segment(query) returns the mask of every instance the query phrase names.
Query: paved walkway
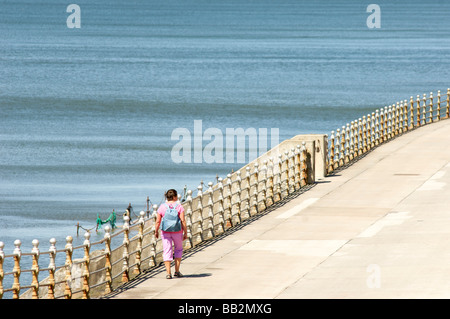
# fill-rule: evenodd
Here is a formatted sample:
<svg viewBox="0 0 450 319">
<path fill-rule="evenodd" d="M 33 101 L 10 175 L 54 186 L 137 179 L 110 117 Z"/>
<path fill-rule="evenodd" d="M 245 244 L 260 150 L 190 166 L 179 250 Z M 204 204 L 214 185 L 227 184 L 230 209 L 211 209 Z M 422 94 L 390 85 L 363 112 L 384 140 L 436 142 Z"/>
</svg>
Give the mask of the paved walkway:
<svg viewBox="0 0 450 319">
<path fill-rule="evenodd" d="M 309 190 L 262 217 L 222 238 L 193 252 L 183 260 L 181 268 L 184 278 L 166 280 L 163 266 L 127 284 L 124 290 L 113 294 L 112 298 L 206 298 L 450 298 L 450 120 L 444 120 L 415 130 L 371 151 L 368 155 L 335 175 L 322 180 Z"/>
</svg>

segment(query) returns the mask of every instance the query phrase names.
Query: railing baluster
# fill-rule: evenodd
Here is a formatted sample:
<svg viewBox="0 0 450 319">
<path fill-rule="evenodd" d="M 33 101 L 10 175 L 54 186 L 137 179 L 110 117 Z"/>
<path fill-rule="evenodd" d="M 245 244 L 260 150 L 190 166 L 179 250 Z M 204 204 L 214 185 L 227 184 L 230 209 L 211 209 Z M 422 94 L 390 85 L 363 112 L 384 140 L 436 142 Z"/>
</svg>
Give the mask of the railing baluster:
<svg viewBox="0 0 450 319">
<path fill-rule="evenodd" d="M 440 121 L 441 117 L 440 112 L 441 114 L 441 108 L 440 103 L 441 105 L 441 97 L 440 90 L 438 90 L 437 99 L 437 116 L 436 120 L 439 121 Z"/>
<path fill-rule="evenodd" d="M 73 246 L 72 244 L 73 240 L 72 236 L 67 236 L 66 239 L 65 251 L 66 253 L 65 268 L 66 266 L 65 281 L 65 288 L 64 293 L 65 299 L 71 299 L 72 297 L 72 269 L 73 263 L 72 258 L 73 250 Z"/>
<path fill-rule="evenodd" d="M 135 267 L 133 271 L 134 274 L 137 274 L 141 273 L 141 265 L 142 245 L 143 241 L 144 223 L 145 223 L 144 219 L 145 213 L 144 211 L 140 211 L 140 217 L 138 221 L 139 225 L 138 233 L 137 238 L 137 244 L 135 262 Z"/>
<path fill-rule="evenodd" d="M 33 247 L 31 251 L 32 255 L 32 266 L 31 270 L 32 276 L 32 284 L 31 282 L 32 290 L 32 299 L 39 299 L 39 282 L 38 278 L 39 272 L 39 266 L 38 262 L 39 258 L 39 254 L 40 254 L 38 246 L 39 246 L 39 241 L 35 238 L 32 242 Z"/>
<path fill-rule="evenodd" d="M 234 212 L 232 221 L 233 225 L 237 224 L 242 222 L 242 218 L 241 214 L 242 208 L 242 202 L 241 198 L 242 188 L 242 179 L 240 175 L 240 172 L 237 172 L 235 183 L 237 185 L 235 194 L 237 198 L 235 203 L 237 207 L 237 208 Z M 236 222 L 234 221 L 235 217 L 237 217 L 238 221 Z"/>
<path fill-rule="evenodd" d="M 112 270 L 111 249 L 111 229 L 109 226 L 105 226 L 105 233 L 104 237 L 105 247 L 105 294 L 112 292 Z"/>
<path fill-rule="evenodd" d="M 447 91 L 446 108 L 446 114 L 445 118 L 449 118 L 450 116 L 450 88 L 448 88 Z"/>
<path fill-rule="evenodd" d="M 339 161 L 339 166 L 343 166 L 345 162 L 345 145 L 346 137 L 345 130 L 345 126 L 342 126 L 341 134 L 340 139 L 340 144 Z"/>
<path fill-rule="evenodd" d="M 414 129 L 414 111 L 414 100 L 412 95 L 410 98 L 410 112 L 409 127 L 410 129 Z"/>
<path fill-rule="evenodd" d="M 157 252 L 157 240 L 155 236 L 156 227 L 157 211 L 158 207 L 155 203 L 153 206 L 152 218 L 151 237 L 150 243 L 151 247 L 150 255 L 151 257 L 149 262 L 149 266 L 151 267 L 156 266 L 157 262 L 156 258 Z"/>
<path fill-rule="evenodd" d="M 345 156 L 344 163 L 346 164 L 350 162 L 350 135 L 351 137 L 350 125 L 348 122 L 345 131 Z"/>
<path fill-rule="evenodd" d="M 301 150 L 302 154 L 301 155 L 301 187 L 307 185 L 307 156 L 306 143 L 304 142 L 302 142 L 302 146 Z"/>
<path fill-rule="evenodd" d="M 51 238 L 49 242 L 50 242 L 49 255 L 49 264 L 48 269 L 49 273 L 48 290 L 48 297 L 49 299 L 53 299 L 56 297 L 54 296 L 55 290 L 55 274 L 56 266 L 55 262 L 56 256 L 56 240 L 55 238 Z"/>
<path fill-rule="evenodd" d="M 335 154 L 336 158 L 334 160 L 335 165 L 334 168 L 335 169 L 339 168 L 341 165 L 341 160 L 340 162 L 341 156 L 341 139 L 340 128 L 336 129 Z"/>
<path fill-rule="evenodd" d="M 268 190 L 270 202 L 270 205 L 274 204 L 274 168 L 273 157 L 270 157 L 269 160 L 268 169 L 270 166 L 270 171 L 268 181 Z M 268 171 L 269 173 L 269 170 Z"/>
<path fill-rule="evenodd" d="M 186 203 L 187 208 L 186 209 L 185 216 L 187 232 L 187 237 L 189 241 L 191 249 L 193 246 L 194 248 L 194 244 L 192 236 L 192 223 L 193 225 L 192 218 L 192 212 L 193 214 L 192 205 L 193 200 L 192 197 L 192 190 L 188 190 L 187 192 Z"/>
<path fill-rule="evenodd" d="M 429 101 L 429 119 L 428 123 L 432 123 L 434 120 L 433 102 L 433 94 L 434 93 L 430 92 Z"/>
<path fill-rule="evenodd" d="M 426 106 L 427 108 L 426 101 L 427 101 L 426 94 L 423 94 L 422 103 L 422 117 L 423 125 L 426 125 L 427 124 L 426 117 Z"/>
<path fill-rule="evenodd" d="M 408 104 L 406 98 L 403 102 L 403 116 L 404 114 L 403 121 L 403 131 L 405 134 L 408 130 Z"/>
<path fill-rule="evenodd" d="M 334 163 L 335 149 L 335 145 L 334 138 L 335 140 L 334 131 L 331 131 L 330 142 L 330 152 L 328 168 L 327 173 L 330 174 L 334 171 Z"/>
<path fill-rule="evenodd" d="M 3 250 L 4 246 L 4 242 L 1 242 L 0 240 L 0 299 L 4 298 L 3 297 L 4 291 L 3 283 L 4 273 L 3 266 L 5 255 Z"/>
<path fill-rule="evenodd" d="M 203 205 L 203 182 L 202 180 L 200 184 L 197 188 L 197 201 L 198 199 L 197 208 L 198 212 L 199 210 L 198 217 L 199 217 L 197 222 L 198 222 L 200 230 L 201 231 L 197 234 L 200 236 L 200 242 L 203 241 L 203 233 L 205 229 L 204 228 Z"/>
<path fill-rule="evenodd" d="M 20 247 L 21 245 L 21 241 L 19 240 L 15 240 L 14 242 L 15 248 L 13 253 L 14 257 L 14 266 L 13 270 L 14 276 L 14 280 L 12 288 L 13 288 L 13 299 L 19 299 L 20 289 L 20 282 L 21 268 L 20 264 L 21 256 L 21 251 Z"/>
<path fill-rule="evenodd" d="M 232 176 L 231 174 L 227 174 L 227 184 L 226 182 L 227 190 L 226 202 L 228 205 L 226 206 L 225 213 L 226 227 L 231 227 L 232 225 L 232 211 L 233 207 L 232 202 Z"/>
<path fill-rule="evenodd" d="M 207 228 L 209 232 L 209 236 L 212 237 L 210 238 L 215 237 L 214 224 L 213 202 L 213 187 L 212 189 L 213 183 L 211 182 L 208 183 L 208 188 L 207 192 L 208 200 L 207 204 L 208 210 L 208 219 L 207 217 L 208 223 Z"/>
<path fill-rule="evenodd" d="M 124 232 L 123 245 L 123 251 L 122 258 L 123 256 L 122 275 L 122 282 L 124 283 L 128 282 L 130 278 L 129 275 L 129 242 L 130 244 L 129 237 L 129 217 L 126 215 L 123 216 L 124 223 L 123 228 Z"/>
<path fill-rule="evenodd" d="M 84 253 L 84 257 L 83 259 L 84 263 L 84 267 L 82 275 L 83 279 L 83 283 L 82 288 L 83 294 L 82 298 L 85 299 L 89 299 L 90 297 L 90 287 L 89 282 L 90 276 L 90 272 L 89 268 L 90 264 L 90 234 L 91 233 L 87 232 L 83 235 L 85 239 L 83 243 Z M 130 217 L 126 216 L 125 215 L 124 219 Z"/>
<path fill-rule="evenodd" d="M 224 196 L 224 192 L 223 179 L 219 177 L 217 180 L 218 180 L 217 188 L 218 190 L 218 201 L 217 199 L 218 207 L 217 212 L 219 215 L 219 222 L 221 229 L 222 233 L 226 230 L 225 225 L 225 217 Z"/>
</svg>

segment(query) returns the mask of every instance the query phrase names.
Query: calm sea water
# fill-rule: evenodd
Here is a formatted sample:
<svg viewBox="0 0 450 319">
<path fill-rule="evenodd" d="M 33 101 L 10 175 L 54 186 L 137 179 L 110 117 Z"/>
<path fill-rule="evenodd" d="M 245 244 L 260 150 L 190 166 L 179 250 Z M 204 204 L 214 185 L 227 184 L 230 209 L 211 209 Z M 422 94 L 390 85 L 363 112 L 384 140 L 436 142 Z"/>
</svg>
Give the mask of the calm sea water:
<svg viewBox="0 0 450 319">
<path fill-rule="evenodd" d="M 81 9 L 81 29 L 68 29 L 66 23 L 68 3 L 55 0 L 2 0 L 0 4 L 0 240 L 6 243 L 5 252 L 11 253 L 14 239 L 22 239 L 24 252 L 30 250 L 32 238 L 40 239 L 40 249 L 48 249 L 48 239 L 55 237 L 62 246 L 67 235 L 76 235 L 76 222 L 86 228 L 94 227 L 98 213 L 105 220 L 113 209 L 122 213 L 131 202 L 136 213 L 145 208 L 147 195 L 153 204 L 159 204 L 166 189 L 175 188 L 182 192 L 185 185 L 194 191 L 202 179 L 206 183 L 239 167 L 241 163 L 173 163 L 169 153 L 176 142 L 171 139 L 172 130 L 182 127 L 193 132 L 194 120 L 203 120 L 203 130 L 211 126 L 225 132 L 226 128 L 279 128 L 279 140 L 305 133 L 327 133 L 372 110 L 420 94 L 445 90 L 450 86 L 450 3 L 446 1 L 377 1 L 381 9 L 381 29 L 369 29 L 366 24 L 368 1 L 334 1 L 208 0 L 158 1 L 76 0 Z"/>
</svg>

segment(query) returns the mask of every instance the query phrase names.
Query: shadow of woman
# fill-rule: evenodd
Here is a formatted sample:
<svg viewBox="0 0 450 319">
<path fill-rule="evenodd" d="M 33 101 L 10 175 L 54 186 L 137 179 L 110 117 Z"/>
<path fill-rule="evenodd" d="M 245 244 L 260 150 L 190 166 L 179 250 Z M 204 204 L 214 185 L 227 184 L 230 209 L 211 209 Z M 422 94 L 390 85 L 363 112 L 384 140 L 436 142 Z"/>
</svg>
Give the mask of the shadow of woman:
<svg viewBox="0 0 450 319">
<path fill-rule="evenodd" d="M 181 278 L 197 278 L 208 277 L 212 275 L 211 273 L 203 273 L 199 274 L 183 274 L 183 277 Z"/>
</svg>

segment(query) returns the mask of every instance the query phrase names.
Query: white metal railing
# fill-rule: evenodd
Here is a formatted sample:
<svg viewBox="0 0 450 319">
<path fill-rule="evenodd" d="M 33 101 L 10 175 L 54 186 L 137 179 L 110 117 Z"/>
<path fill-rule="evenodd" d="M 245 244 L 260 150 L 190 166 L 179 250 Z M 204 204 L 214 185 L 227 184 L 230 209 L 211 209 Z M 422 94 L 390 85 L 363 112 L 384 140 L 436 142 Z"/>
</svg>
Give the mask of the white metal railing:
<svg viewBox="0 0 450 319">
<path fill-rule="evenodd" d="M 450 101 L 450 88 L 447 90 L 446 99 L 442 102 L 440 90 L 435 97 L 431 91 L 429 95 L 423 94 L 423 96 L 417 95 L 416 100 L 411 96 L 409 102 L 404 100 L 377 110 L 353 121 L 332 132 L 328 137 L 329 145 L 328 144 L 327 170 L 328 174 L 332 173 L 335 169 L 342 167 L 355 160 L 373 148 L 398 136 L 419 127 L 445 119 L 449 119 Z"/>
<path fill-rule="evenodd" d="M 14 242 L 15 248 L 12 254 L 4 255 L 4 243 L 0 242 L 0 299 L 6 293 L 12 293 L 12 298 L 51 298 L 89 298 L 109 293 L 144 270 L 157 265 L 162 261 L 162 241 L 154 236 L 157 206 L 153 204 L 151 217 L 145 218 L 146 213 L 141 210 L 139 220 L 130 226 L 129 217 L 125 215 L 122 228 L 112 231 L 109 226 L 105 226 L 104 238 L 96 242 L 90 242 L 90 232 L 85 232 L 83 244 L 74 248 L 72 236 L 67 237 L 64 249 L 56 249 L 56 239 L 50 239 L 50 248 L 44 252 L 39 251 L 39 241 L 33 240 L 31 253 L 22 253 L 20 239 Z M 188 234 L 188 239 L 184 244 L 186 249 L 192 248 L 204 241 L 214 237 L 253 216 L 307 184 L 307 150 L 304 141 L 303 145 L 288 149 L 278 149 L 278 153 L 274 157 L 263 156 L 224 178 L 218 178 L 216 184 L 210 183 L 205 190 L 203 182 L 198 186 L 196 196 L 188 189 L 186 199 L 182 204 L 185 210 Z M 31 272 L 31 284 L 21 284 L 21 273 Z M 25 257 L 31 258 L 31 269 L 23 269 L 21 261 Z M 38 265 L 44 255 L 48 255 L 49 265 L 44 268 Z M 4 265 L 7 260 L 13 262 L 13 270 L 5 272 Z M 6 289 L 3 285 L 6 276 L 12 277 L 11 287 Z M 64 253 L 65 261 L 56 266 L 56 256 Z M 83 258 L 74 259 L 73 255 L 78 250 Z M 41 276 L 47 276 L 46 280 L 38 281 Z M 111 247 L 114 241 L 117 247 Z"/>
</svg>

